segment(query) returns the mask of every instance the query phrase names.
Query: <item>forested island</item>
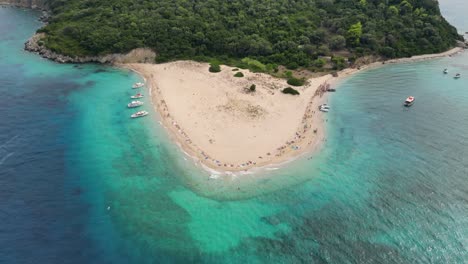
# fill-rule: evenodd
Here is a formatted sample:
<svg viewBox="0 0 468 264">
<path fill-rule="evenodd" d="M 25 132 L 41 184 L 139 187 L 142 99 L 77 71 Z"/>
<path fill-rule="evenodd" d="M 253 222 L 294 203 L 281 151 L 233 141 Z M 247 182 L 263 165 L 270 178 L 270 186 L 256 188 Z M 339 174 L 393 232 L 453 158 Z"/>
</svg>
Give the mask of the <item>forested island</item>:
<svg viewBox="0 0 468 264">
<path fill-rule="evenodd" d="M 361 57 L 373 55 L 385 58 L 407 57 L 422 54 L 442 52 L 454 46 L 457 40 L 463 39 L 457 32 L 441 15 L 437 1 L 433 0 L 265 0 L 258 1 L 246 0 L 157 0 L 118 0 L 114 1 L 94 0 L 49 0 L 51 16 L 47 25 L 38 31 L 47 34 L 40 44 L 55 52 L 70 56 L 98 56 L 113 53 L 125 53 L 138 47 L 149 47 L 157 53 L 156 63 L 182 59 L 209 61 L 215 59 L 223 63 L 235 65 L 245 58 L 260 62 L 258 70 L 269 71 L 283 65 L 290 69 L 305 68 L 319 72 L 326 64 L 324 56 L 330 58 L 334 69 L 344 68 L 347 61 L 352 62 Z"/>
</svg>

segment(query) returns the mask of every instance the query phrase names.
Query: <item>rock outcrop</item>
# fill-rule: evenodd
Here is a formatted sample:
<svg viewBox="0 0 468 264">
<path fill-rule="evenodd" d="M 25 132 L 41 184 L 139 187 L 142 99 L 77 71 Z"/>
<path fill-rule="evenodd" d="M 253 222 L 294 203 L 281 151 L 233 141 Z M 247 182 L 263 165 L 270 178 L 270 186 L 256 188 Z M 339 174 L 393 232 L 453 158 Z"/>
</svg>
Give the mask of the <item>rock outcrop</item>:
<svg viewBox="0 0 468 264">
<path fill-rule="evenodd" d="M 27 8 L 38 9 L 46 10 L 48 7 L 48 0 L 0 0 L 0 4 L 5 4 L 14 6 Z"/>
<path fill-rule="evenodd" d="M 135 49 L 126 54 L 112 54 L 101 56 L 72 57 L 60 54 L 47 49 L 44 45 L 43 38 L 44 40 L 45 34 L 43 33 L 38 33 L 29 39 L 25 44 L 25 50 L 36 53 L 45 58 L 53 60 L 60 63 L 87 63 L 91 62 L 100 63 L 152 63 L 155 61 L 156 55 L 151 49 L 145 48 L 141 48 Z"/>
<path fill-rule="evenodd" d="M 457 45 L 455 46 L 466 49 L 468 48 L 468 40 L 464 41 L 457 41 Z"/>
</svg>

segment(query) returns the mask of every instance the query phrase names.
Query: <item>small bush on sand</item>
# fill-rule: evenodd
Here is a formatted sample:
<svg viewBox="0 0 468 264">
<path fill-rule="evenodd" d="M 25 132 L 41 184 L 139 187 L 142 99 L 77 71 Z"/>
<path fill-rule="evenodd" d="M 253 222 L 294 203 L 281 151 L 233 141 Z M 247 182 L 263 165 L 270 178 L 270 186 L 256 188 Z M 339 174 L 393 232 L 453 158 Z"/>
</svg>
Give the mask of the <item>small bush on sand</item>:
<svg viewBox="0 0 468 264">
<path fill-rule="evenodd" d="M 299 95 L 300 93 L 296 90 L 290 87 L 288 87 L 284 89 L 283 88 L 282 93 L 287 94 L 295 95 Z"/>
<path fill-rule="evenodd" d="M 209 68 L 209 72 L 216 73 L 221 71 L 220 65 L 215 63 L 211 63 Z"/>
<path fill-rule="evenodd" d="M 241 72 L 236 72 L 238 73 L 234 74 L 234 77 L 244 77 L 244 74 Z"/>
<path fill-rule="evenodd" d="M 305 81 L 304 79 L 299 79 L 294 77 L 290 77 L 287 81 L 288 84 L 294 86 L 300 86 L 304 85 Z"/>
<path fill-rule="evenodd" d="M 249 89 L 250 92 L 255 92 L 256 90 L 256 85 L 254 84 L 252 84 Z"/>
<path fill-rule="evenodd" d="M 233 71 L 239 71 L 239 69 L 238 68 L 234 68 L 234 69 L 231 70 Z"/>
</svg>

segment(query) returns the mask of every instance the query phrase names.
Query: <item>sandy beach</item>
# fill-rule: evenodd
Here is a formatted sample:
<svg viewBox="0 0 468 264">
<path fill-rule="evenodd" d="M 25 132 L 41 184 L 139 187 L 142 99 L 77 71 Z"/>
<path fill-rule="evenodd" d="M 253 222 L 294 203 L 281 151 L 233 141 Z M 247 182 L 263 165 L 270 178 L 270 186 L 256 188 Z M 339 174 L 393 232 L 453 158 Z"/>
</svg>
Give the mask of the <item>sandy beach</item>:
<svg viewBox="0 0 468 264">
<path fill-rule="evenodd" d="M 171 137 L 191 156 L 198 162 L 216 171 L 241 171 L 287 161 L 304 153 L 317 151 L 325 140 L 326 133 L 324 124 L 327 120 L 327 114 L 319 111 L 319 105 L 327 103 L 328 93 L 324 91 L 328 87 L 335 88 L 336 83 L 341 79 L 364 69 L 380 66 L 382 62 L 373 63 L 358 69 L 349 68 L 339 72 L 337 78 L 330 75 L 309 79 L 303 87 L 295 87 L 301 95 L 282 94 L 281 90 L 289 86 L 284 79 L 276 78 L 266 74 L 254 73 L 239 69 L 245 76 L 240 78 L 232 76 L 237 72 L 231 67 L 222 65 L 220 73 L 209 73 L 209 64 L 190 61 L 178 61 L 162 64 L 125 64 L 124 67 L 130 68 L 145 77 L 151 96 L 151 100 L 161 116 L 162 123 L 170 132 Z M 385 63 L 409 62 L 451 55 L 461 51 L 459 47 L 446 52 L 387 61 Z M 245 90 L 253 84 L 257 85 L 254 93 Z"/>
</svg>

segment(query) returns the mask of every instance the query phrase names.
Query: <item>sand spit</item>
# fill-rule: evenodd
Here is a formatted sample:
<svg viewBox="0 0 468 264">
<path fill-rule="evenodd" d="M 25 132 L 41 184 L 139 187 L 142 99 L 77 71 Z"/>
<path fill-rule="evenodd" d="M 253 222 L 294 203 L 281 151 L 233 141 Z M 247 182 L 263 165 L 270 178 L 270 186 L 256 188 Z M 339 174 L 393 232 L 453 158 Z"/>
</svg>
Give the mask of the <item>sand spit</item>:
<svg viewBox="0 0 468 264">
<path fill-rule="evenodd" d="M 255 167 L 261 167 L 285 162 L 306 152 L 317 151 L 325 139 L 325 130 L 326 114 L 319 111 L 319 105 L 327 103 L 327 87 L 334 87 L 340 79 L 367 68 L 376 67 L 384 63 L 377 62 L 358 69 L 346 69 L 338 73 L 338 78 L 327 75 L 321 77 L 309 79 L 306 85 L 296 88 L 301 94 L 296 96 L 281 93 L 282 89 L 289 86 L 284 79 L 276 78 L 266 74 L 254 73 L 239 69 L 245 76 L 240 78 L 236 77 L 232 67 L 222 66 L 222 71 L 218 73 L 209 73 L 209 64 L 190 61 L 179 61 L 162 64 L 125 64 L 124 67 L 132 69 L 142 75 L 147 81 L 153 104 L 161 116 L 162 123 L 170 132 L 171 137 L 191 156 L 204 167 L 223 172 L 245 171 Z M 387 63 L 409 62 L 452 55 L 461 51 L 460 47 L 440 54 L 425 55 L 387 61 Z M 256 84 L 256 92 L 247 91 L 252 84 Z"/>
</svg>

